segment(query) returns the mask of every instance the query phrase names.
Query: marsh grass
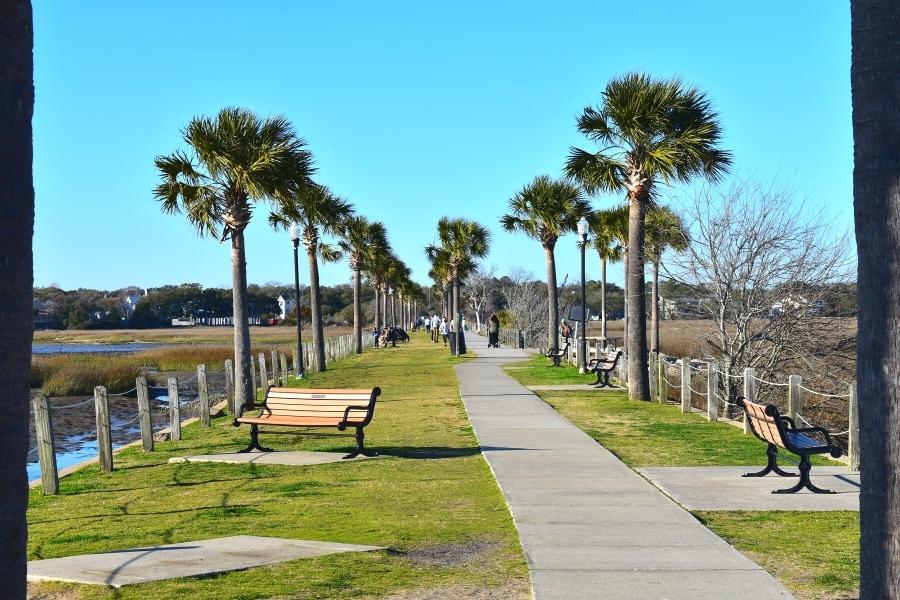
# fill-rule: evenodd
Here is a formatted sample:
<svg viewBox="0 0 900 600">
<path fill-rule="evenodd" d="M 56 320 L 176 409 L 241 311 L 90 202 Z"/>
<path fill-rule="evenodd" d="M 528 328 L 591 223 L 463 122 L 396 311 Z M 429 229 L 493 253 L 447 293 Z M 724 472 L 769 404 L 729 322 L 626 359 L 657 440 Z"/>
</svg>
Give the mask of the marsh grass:
<svg viewBox="0 0 900 600">
<path fill-rule="evenodd" d="M 69 593 L 82 599 L 190 598 L 194 600 L 260 598 L 367 598 L 407 589 L 462 584 L 492 589 L 516 581 L 527 590 L 527 571 L 512 521 L 501 494 L 481 454 L 462 406 L 452 365 L 460 360 L 416 337 L 408 346 L 375 350 L 334 363 L 326 373 L 310 373 L 302 385 L 313 387 L 381 387 L 383 391 L 366 437 L 366 445 L 382 454 L 374 460 L 300 467 L 206 463 L 167 463 L 170 457 L 235 451 L 247 443 L 247 429 L 232 427 L 229 418 L 216 418 L 209 430 L 191 424 L 183 429 L 183 441 L 160 443 L 152 454 L 133 447 L 117 455 L 115 472 L 103 474 L 92 466 L 60 480 L 61 494 L 54 497 L 32 490 L 29 509 L 29 560 L 244 534 L 365 544 L 386 547 L 387 551 L 326 556 L 197 579 L 183 579 L 124 587 L 119 590 L 70 584 L 42 584 L 41 590 Z M 348 451 L 353 445 L 352 436 L 318 431 L 311 435 L 262 435 L 262 442 L 279 450 Z M 488 550 L 461 563 L 442 566 L 415 562 L 406 553 L 436 546 L 480 542 Z"/>
</svg>

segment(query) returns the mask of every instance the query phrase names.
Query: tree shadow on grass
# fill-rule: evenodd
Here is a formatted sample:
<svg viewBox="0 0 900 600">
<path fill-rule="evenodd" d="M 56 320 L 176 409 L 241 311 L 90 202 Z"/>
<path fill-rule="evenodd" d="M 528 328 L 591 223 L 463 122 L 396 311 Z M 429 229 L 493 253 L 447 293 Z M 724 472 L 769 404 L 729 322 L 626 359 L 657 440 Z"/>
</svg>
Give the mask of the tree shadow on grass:
<svg viewBox="0 0 900 600">
<path fill-rule="evenodd" d="M 463 448 L 420 446 L 395 446 L 393 447 L 376 449 L 380 456 L 414 459 L 439 459 L 456 458 L 468 456 L 480 455 L 483 450 L 496 451 L 525 451 L 529 448 L 499 447 L 473 447 Z"/>
</svg>

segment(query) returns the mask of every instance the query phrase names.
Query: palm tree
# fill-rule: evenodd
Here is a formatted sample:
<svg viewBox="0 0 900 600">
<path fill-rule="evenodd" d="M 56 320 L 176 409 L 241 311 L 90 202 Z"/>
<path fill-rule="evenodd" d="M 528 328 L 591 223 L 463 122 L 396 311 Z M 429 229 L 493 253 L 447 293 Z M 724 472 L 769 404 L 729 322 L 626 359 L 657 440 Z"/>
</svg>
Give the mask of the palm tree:
<svg viewBox="0 0 900 600">
<path fill-rule="evenodd" d="M 386 299 L 390 296 L 391 301 L 390 312 L 391 317 L 390 326 L 396 327 L 396 305 L 394 293 L 396 293 L 398 287 L 404 280 L 408 278 L 411 272 L 409 268 L 398 258 L 392 255 L 385 263 L 383 274 L 383 292 Z M 387 325 L 387 306 L 385 303 L 385 321 Z"/>
<path fill-rule="evenodd" d="M 487 255 L 490 239 L 489 231 L 478 222 L 461 218 L 453 218 L 444 217 L 439 220 L 437 229 L 440 246 L 428 246 L 427 251 L 430 256 L 441 252 L 448 266 L 452 290 L 450 311 L 455 324 L 455 339 L 457 356 L 464 349 L 461 330 L 460 291 L 460 281 L 475 264 L 475 260 Z"/>
<path fill-rule="evenodd" d="M 900 497 L 897 486 L 897 441 L 900 437 L 900 388 L 896 379 L 900 370 L 900 347 L 897 342 L 900 320 L 897 301 L 900 296 L 900 275 L 896 269 L 900 258 L 900 190 L 897 179 L 900 130 L 897 114 L 898 102 L 895 82 L 900 69 L 900 55 L 896 50 L 896 42 L 900 37 L 900 12 L 896 3 L 873 0 L 852 0 L 851 5 L 852 66 L 851 75 L 854 139 L 854 207 L 858 262 L 858 345 L 857 374 L 861 451 L 861 462 L 864 466 L 860 503 L 861 536 L 860 543 L 860 600 L 900 600 L 900 587 L 897 583 L 900 572 Z"/>
<path fill-rule="evenodd" d="M 371 222 L 361 216 L 354 216 L 347 219 L 341 226 L 339 246 L 348 257 L 349 265 L 352 272 L 354 328 L 355 351 L 358 355 L 363 352 L 361 293 L 361 274 L 374 254 L 381 251 L 388 246 L 386 230 L 382 222 Z"/>
<path fill-rule="evenodd" d="M 249 318 L 244 232 L 250 221 L 254 204 L 262 202 L 278 203 L 277 198 L 309 188 L 313 157 L 287 120 L 282 115 L 263 119 L 243 108 L 225 108 L 214 117 L 195 117 L 182 132 L 189 151 L 178 150 L 167 156 L 157 156 L 155 162 L 162 180 L 153 193 L 166 213 L 184 212 L 199 234 L 231 240 L 235 358 L 235 406 L 252 405 L 255 401 L 251 380 Z"/>
<path fill-rule="evenodd" d="M 314 183 L 287 195 L 282 196 L 279 209 L 270 213 L 269 222 L 274 227 L 288 228 L 293 223 L 299 224 L 303 230 L 303 243 L 307 253 L 310 276 L 310 304 L 314 346 L 317 370 L 321 372 L 327 369 L 326 363 L 323 320 L 321 310 L 321 291 L 319 279 L 318 256 L 330 262 L 339 258 L 339 254 L 330 246 L 321 242 L 320 234 L 335 235 L 340 231 L 340 225 L 353 215 L 353 207 L 349 202 L 335 195 L 324 185 Z"/>
<path fill-rule="evenodd" d="M 0 441 L 0 483 L 3 491 L 0 495 L 0 513 L 2 520 L 0 543 L 3 559 L 0 563 L 0 579 L 4 584 L 4 596 L 17 599 L 26 597 L 26 556 L 27 536 L 26 513 L 28 490 L 26 474 L 26 457 L 29 446 L 29 372 L 31 361 L 33 274 L 32 236 L 34 220 L 34 210 L 32 121 L 34 102 L 33 66 L 33 26 L 31 1 L 15 0 L 5 3 L 0 11 L 0 54 L 3 66 L 0 72 L 0 133 L 4 142 L 0 148 L 0 162 L 3 166 L 3 184 L 0 188 L 0 203 L 3 207 L 3 218 L 0 222 L 0 263 L 4 284 L 0 289 L 0 302 L 4 317 L 0 322 L 0 345 L 3 349 L 0 385 L 4 395 Z"/>
<path fill-rule="evenodd" d="M 618 208 L 596 211 L 589 220 L 591 232 L 589 246 L 596 250 L 600 259 L 601 267 L 601 337 L 608 338 L 606 305 L 607 297 L 606 285 L 607 279 L 607 265 L 622 260 L 623 255 L 619 223 L 627 222 L 627 213 L 623 220 L 622 216 L 626 212 Z"/>
<path fill-rule="evenodd" d="M 652 263 L 651 308 L 651 336 L 650 349 L 655 352 L 659 352 L 659 266 L 663 252 L 668 249 L 678 252 L 682 252 L 687 249 L 689 241 L 689 235 L 681 218 L 670 208 L 666 206 L 657 206 L 650 209 L 646 216 L 646 252 Z"/>
<path fill-rule="evenodd" d="M 577 123 L 578 130 L 602 148 L 595 153 L 572 147 L 566 166 L 566 174 L 575 178 L 592 194 L 599 191 L 626 192 L 629 208 L 629 227 L 627 275 L 628 289 L 627 309 L 629 325 L 627 345 L 629 396 L 635 399 L 649 400 L 646 331 L 646 307 L 644 273 L 644 233 L 646 212 L 653 202 L 658 183 L 686 182 L 699 174 L 714 182 L 727 172 L 731 162 L 731 155 L 718 147 L 721 135 L 717 114 L 704 94 L 694 87 L 685 87 L 679 79 L 655 80 L 645 74 L 632 73 L 611 80 L 603 93 L 602 106 L 585 108 Z"/>
<path fill-rule="evenodd" d="M 557 240 L 567 233 L 576 231 L 577 221 L 583 216 L 589 215 L 590 207 L 583 194 L 581 188 L 566 180 L 553 180 L 546 174 L 537 177 L 509 200 L 509 213 L 502 216 L 500 222 L 504 229 L 509 232 L 519 231 L 540 242 L 544 250 L 546 263 L 548 296 L 548 349 L 558 350 L 559 307 L 554 250 Z"/>
</svg>

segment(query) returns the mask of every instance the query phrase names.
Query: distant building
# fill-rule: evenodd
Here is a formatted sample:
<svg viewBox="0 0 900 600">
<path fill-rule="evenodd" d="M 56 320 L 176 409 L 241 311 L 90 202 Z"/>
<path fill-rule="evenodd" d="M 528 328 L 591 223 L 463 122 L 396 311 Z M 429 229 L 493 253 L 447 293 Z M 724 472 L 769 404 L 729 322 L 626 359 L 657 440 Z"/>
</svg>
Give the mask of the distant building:
<svg viewBox="0 0 900 600">
<path fill-rule="evenodd" d="M 659 308 L 662 318 L 666 320 L 683 319 L 702 319 L 708 317 L 704 308 L 704 299 L 700 298 L 680 298 L 670 299 L 659 297 Z"/>
<path fill-rule="evenodd" d="M 287 318 L 287 317 L 295 307 L 296 303 L 294 298 L 290 296 L 280 295 L 277 300 L 280 309 L 280 313 L 279 317 L 283 320 Z"/>
<path fill-rule="evenodd" d="M 41 329 L 52 328 L 54 324 L 52 318 L 49 304 L 39 299 L 33 299 L 33 327 L 36 329 Z"/>
<path fill-rule="evenodd" d="M 131 293 L 126 296 L 123 300 L 122 305 L 123 312 L 127 320 L 130 320 L 132 318 L 136 305 L 141 301 L 141 296 Z"/>
</svg>

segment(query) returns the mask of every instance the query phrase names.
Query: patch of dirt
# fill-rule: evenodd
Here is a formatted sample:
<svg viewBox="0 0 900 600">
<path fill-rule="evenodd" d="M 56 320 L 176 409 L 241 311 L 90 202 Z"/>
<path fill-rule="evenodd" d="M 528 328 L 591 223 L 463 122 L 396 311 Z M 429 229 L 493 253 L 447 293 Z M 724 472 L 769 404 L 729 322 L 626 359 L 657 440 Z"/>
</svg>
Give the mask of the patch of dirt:
<svg viewBox="0 0 900 600">
<path fill-rule="evenodd" d="M 478 558 L 485 553 L 495 549 L 499 546 L 496 542 L 474 541 L 465 543 L 445 544 L 417 548 L 401 554 L 413 562 L 429 566 L 454 567 L 466 564 Z"/>
<path fill-rule="evenodd" d="M 520 582 L 515 582 L 499 587 L 488 587 L 464 585 L 458 585 L 420 590 L 410 590 L 393 594 L 382 598 L 379 600 L 525 600 L 531 597 L 526 583 Z"/>
<path fill-rule="evenodd" d="M 27 600 L 77 600 L 81 598 L 80 594 L 73 589 L 57 588 L 51 584 L 41 583 L 35 583 L 29 582 L 27 585 Z"/>
</svg>

